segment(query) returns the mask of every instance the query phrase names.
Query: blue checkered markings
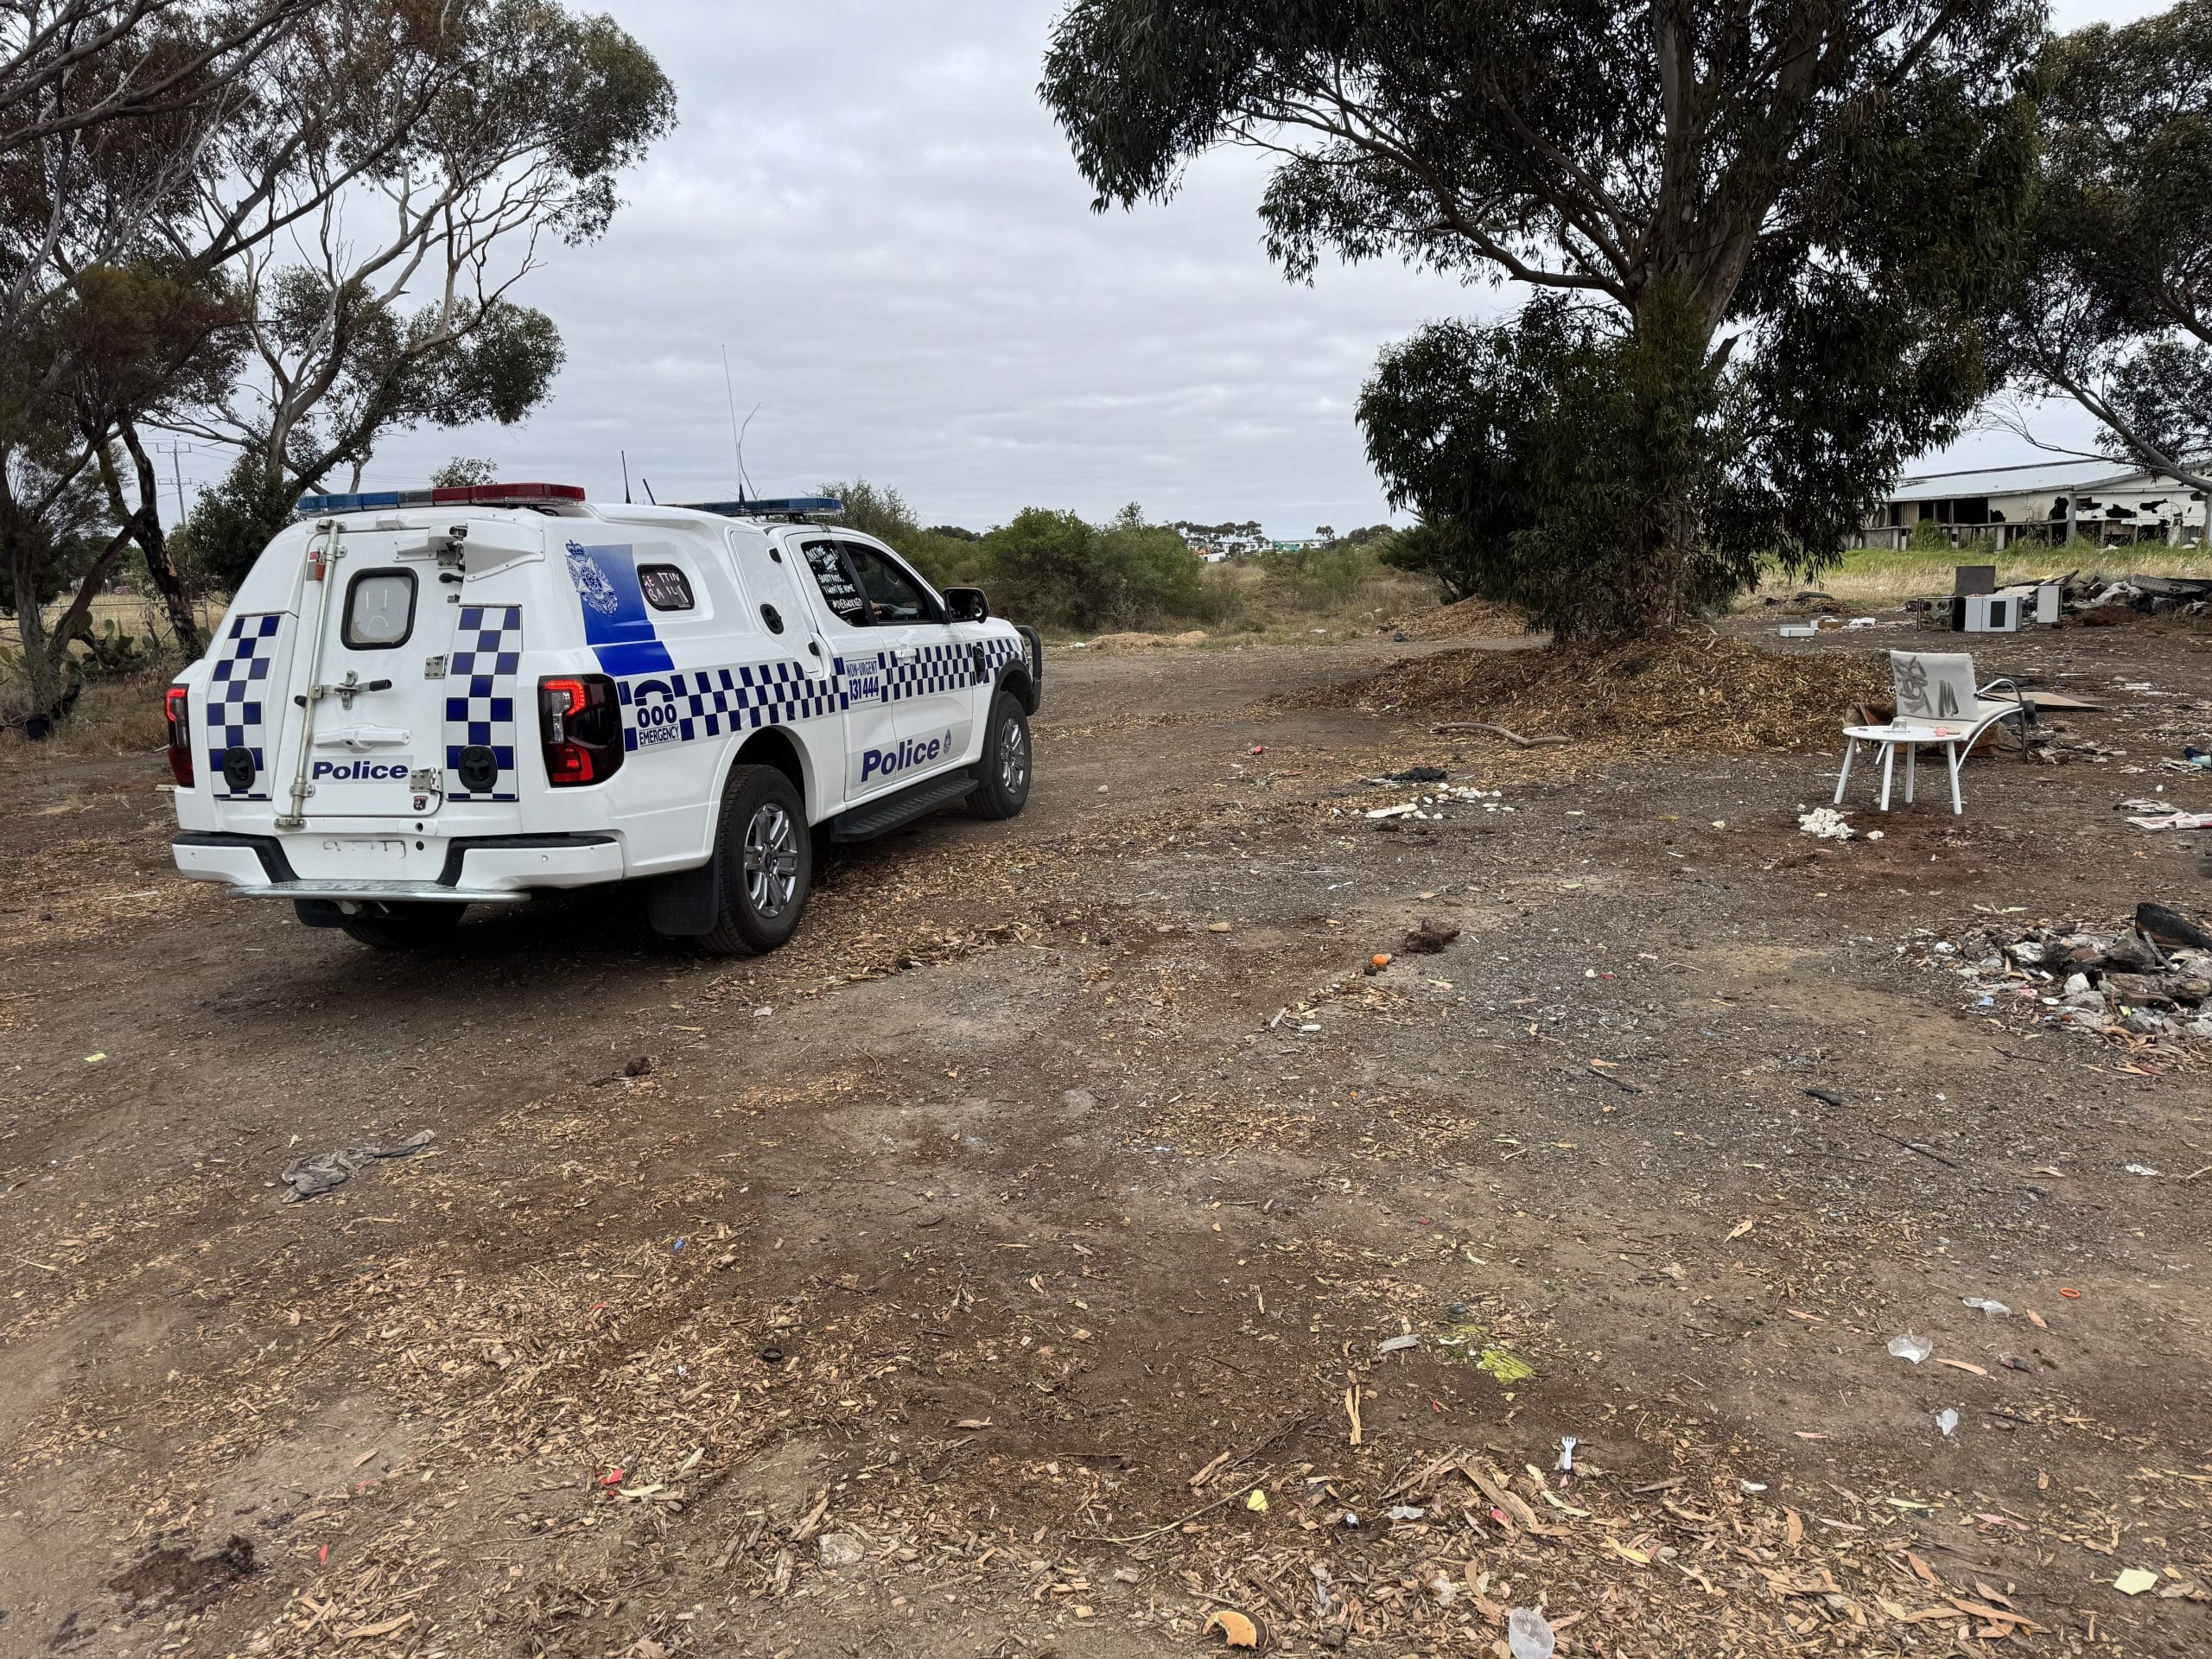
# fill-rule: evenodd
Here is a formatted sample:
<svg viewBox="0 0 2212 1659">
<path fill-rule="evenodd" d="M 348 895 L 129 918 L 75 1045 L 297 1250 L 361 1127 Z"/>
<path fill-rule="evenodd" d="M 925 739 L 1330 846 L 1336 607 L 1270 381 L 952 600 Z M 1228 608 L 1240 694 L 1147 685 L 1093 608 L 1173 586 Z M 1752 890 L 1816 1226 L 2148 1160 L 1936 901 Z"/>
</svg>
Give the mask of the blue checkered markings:
<svg viewBox="0 0 2212 1659">
<path fill-rule="evenodd" d="M 836 683 L 829 678 L 810 678 L 797 659 L 669 674 L 620 681 L 617 698 L 625 709 L 625 747 L 634 752 L 643 743 L 647 747 L 810 720 L 838 713 L 844 705 Z"/>
<path fill-rule="evenodd" d="M 983 656 L 983 671 L 978 683 L 995 681 L 1006 664 L 1018 659 L 1027 664 L 1027 652 L 1026 641 L 1019 636 L 1012 638 L 994 635 L 980 642 Z"/>
<path fill-rule="evenodd" d="M 232 617 L 223 637 L 224 655 L 215 663 L 207 690 L 207 726 L 210 785 L 218 799 L 268 800 L 265 702 L 282 613 Z M 251 785 L 243 792 L 231 791 L 224 775 L 225 753 L 232 747 L 245 747 L 251 753 L 255 772 Z"/>
<path fill-rule="evenodd" d="M 897 702 L 931 694 L 956 691 L 994 680 L 1005 664 L 1025 655 L 1023 641 L 994 636 L 980 642 L 980 665 L 976 645 L 963 643 L 920 647 L 913 662 L 896 663 L 893 651 L 834 660 L 831 676 L 813 679 L 798 659 L 625 677 L 617 681 L 617 699 L 624 709 L 624 747 L 629 752 L 841 714 L 857 702 Z"/>
<path fill-rule="evenodd" d="M 517 801 L 515 693 L 523 643 L 521 607 L 463 607 L 448 657 L 443 734 L 448 801 Z M 463 749 L 480 746 L 492 748 L 499 771 L 490 790 L 473 794 L 461 786 L 459 770 Z"/>
</svg>

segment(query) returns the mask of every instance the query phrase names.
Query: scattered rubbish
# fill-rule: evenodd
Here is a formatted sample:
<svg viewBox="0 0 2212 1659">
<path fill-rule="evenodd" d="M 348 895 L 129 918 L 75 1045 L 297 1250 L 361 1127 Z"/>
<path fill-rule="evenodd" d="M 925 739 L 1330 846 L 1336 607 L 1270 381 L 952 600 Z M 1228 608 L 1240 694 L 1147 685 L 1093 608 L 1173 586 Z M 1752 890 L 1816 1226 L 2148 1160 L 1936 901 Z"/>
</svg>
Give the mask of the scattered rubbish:
<svg viewBox="0 0 2212 1659">
<path fill-rule="evenodd" d="M 1315 1592 L 1319 1611 L 1326 1611 L 1332 1604 L 1332 1575 L 1329 1568 L 1323 1563 L 1314 1563 L 1308 1568 L 1315 1584 Z"/>
<path fill-rule="evenodd" d="M 435 1132 L 425 1129 L 395 1147 L 345 1148 L 296 1160 L 284 1170 L 279 1179 L 291 1190 L 284 1202 L 298 1202 L 324 1194 L 349 1181 L 355 1173 L 376 1160 L 407 1157 L 432 1142 Z"/>
<path fill-rule="evenodd" d="M 1357 1512 L 1344 1511 L 1338 1523 L 1348 1529 L 1359 1529 L 1363 1524 Z"/>
<path fill-rule="evenodd" d="M 1363 815 L 1368 820 L 1383 820 L 1421 816 L 1421 805 L 1419 802 L 1410 802 L 1386 808 L 1366 810 Z"/>
<path fill-rule="evenodd" d="M 1211 1634 L 1218 1629 L 1224 1639 L 1224 1647 L 1233 1649 L 1257 1649 L 1259 1643 L 1259 1630 L 1254 1620 L 1243 1613 L 1228 1609 L 1220 1609 L 1211 1615 L 1202 1630 L 1202 1635 Z"/>
<path fill-rule="evenodd" d="M 1821 806 L 1799 816 L 1798 823 L 1801 831 L 1821 839 L 1844 841 L 1854 838 L 1858 832 L 1847 823 L 1842 814 L 1830 807 Z"/>
<path fill-rule="evenodd" d="M 821 1566 L 832 1570 L 859 1565 L 865 1558 L 865 1546 L 858 1535 L 848 1533 L 824 1533 L 817 1540 L 817 1554 Z"/>
<path fill-rule="evenodd" d="M 1573 1457 L 1578 1442 L 1576 1437 L 1567 1436 L 1561 1439 L 1561 1451 L 1557 1468 L 1563 1471 L 1572 1472 L 1573 1469 Z"/>
<path fill-rule="evenodd" d="M 2134 1175 L 2146 1177 L 2158 1177 L 2161 1173 L 2152 1167 L 2138 1163 L 2130 1163 L 2125 1166 L 2126 1173 Z"/>
<path fill-rule="evenodd" d="M 2158 1575 L 2151 1571 L 2140 1568 L 2128 1568 L 2121 1571 L 2113 1580 L 2113 1587 L 2124 1594 L 2131 1596 L 2138 1595 L 2154 1587 L 2158 1582 Z"/>
<path fill-rule="evenodd" d="M 2135 912 L 2140 923 L 2101 928 L 2078 924 L 1985 924 L 1948 940 L 1921 928 L 1896 949 L 1916 966 L 1956 976 L 1968 1007 L 1985 1010 L 1999 1020 L 2024 1017 L 2034 1024 L 2100 1037 L 2113 1035 L 2201 1042 L 2212 1040 L 2212 951 L 2179 942 L 2198 930 L 2187 918 L 2160 906 L 2144 906 Z M 2147 1076 L 2139 1062 L 2121 1061 L 2118 1069 Z"/>
<path fill-rule="evenodd" d="M 1969 1297 L 1962 1299 L 1963 1305 L 1968 1308 L 1980 1310 L 1989 1318 L 2007 1317 L 2012 1312 L 2009 1306 L 2002 1302 L 1978 1297 Z"/>
<path fill-rule="evenodd" d="M 1402 1504 L 1392 1507 L 1388 1512 L 1387 1518 L 1394 1522 L 1416 1522 L 1424 1519 L 1427 1511 L 1420 1507 Z"/>
<path fill-rule="evenodd" d="M 2083 1294 L 2079 1288 L 2063 1287 L 2058 1289 L 2058 1294 L 2063 1299 L 2070 1300 L 2080 1300 Z"/>
<path fill-rule="evenodd" d="M 1448 775 L 1444 769 L 1429 766 L 1417 766 L 1399 772 L 1388 775 L 1389 781 L 1403 785 L 1446 782 Z"/>
<path fill-rule="evenodd" d="M 1948 1437 L 1952 1435 L 1961 1419 L 1956 1408 L 1946 1408 L 1936 1415 L 1936 1424 L 1943 1436 Z"/>
<path fill-rule="evenodd" d="M 1373 970 L 1379 971 L 1389 966 L 1393 959 L 1389 953 L 1376 953 L 1370 957 L 1369 967 Z"/>
<path fill-rule="evenodd" d="M 2192 813 L 2172 810 L 2161 816 L 2133 816 L 2127 820 L 2131 824 L 2147 830 L 2195 830 L 2212 826 L 2212 813 Z"/>
<path fill-rule="evenodd" d="M 1208 925 L 1208 931 L 1216 933 L 1226 933 L 1232 931 L 1232 925 L 1225 921 L 1217 921 Z"/>
<path fill-rule="evenodd" d="M 1556 1639 L 1551 1624 L 1539 1609 L 1516 1608 L 1510 1611 L 1508 1622 L 1508 1645 L 1511 1659 L 1550 1659 L 1555 1649 Z"/>
<path fill-rule="evenodd" d="M 1255 1489 L 1245 1500 L 1245 1509 L 1256 1513 L 1267 1513 L 1268 1509 L 1268 1501 L 1263 1490 Z"/>
<path fill-rule="evenodd" d="M 1421 1340 L 1417 1334 L 1402 1334 L 1385 1340 L 1379 1346 L 1378 1351 L 1382 1354 L 1389 1354 L 1417 1347 Z"/>
<path fill-rule="evenodd" d="M 1478 1368 L 1491 1375 L 1501 1386 L 1509 1387 L 1533 1377 L 1535 1374 L 1533 1366 L 1503 1347 L 1490 1347 L 1483 1350 L 1477 1362 Z"/>
<path fill-rule="evenodd" d="M 2169 950 L 2212 950 L 2212 935 L 2172 908 L 2152 902 L 2144 902 L 2138 905 L 2134 916 L 2136 930 L 2156 944 Z"/>
<path fill-rule="evenodd" d="M 1837 1092 L 1823 1088 L 1815 1087 L 1804 1090 L 1806 1097 L 1815 1098 L 1837 1109 L 1841 1109 L 1845 1103 L 1843 1097 Z"/>
<path fill-rule="evenodd" d="M 1933 1353 L 1933 1344 L 1928 1339 L 1909 1332 L 1892 1338 L 1888 1344 L 1888 1352 L 1894 1357 L 1905 1359 L 1916 1365 L 1923 1362 Z"/>
<path fill-rule="evenodd" d="M 96 1064 L 103 1062 L 108 1058 L 105 1052 L 98 1052 L 84 1057 L 84 1064 Z"/>
</svg>

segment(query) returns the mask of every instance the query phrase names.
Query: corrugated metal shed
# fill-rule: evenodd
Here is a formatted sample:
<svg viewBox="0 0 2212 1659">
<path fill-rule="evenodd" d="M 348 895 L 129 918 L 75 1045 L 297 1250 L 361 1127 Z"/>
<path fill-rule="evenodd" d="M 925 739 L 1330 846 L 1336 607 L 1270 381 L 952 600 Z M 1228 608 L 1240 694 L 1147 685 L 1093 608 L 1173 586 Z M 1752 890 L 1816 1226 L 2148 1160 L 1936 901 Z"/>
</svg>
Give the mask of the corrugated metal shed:
<svg viewBox="0 0 2212 1659">
<path fill-rule="evenodd" d="M 2063 461 L 1902 477 L 1887 499 L 1892 502 L 1906 503 L 1963 498 L 1987 498 L 2028 494 L 2069 495 L 2153 486 L 2154 481 L 2149 474 L 2106 459 Z"/>
</svg>

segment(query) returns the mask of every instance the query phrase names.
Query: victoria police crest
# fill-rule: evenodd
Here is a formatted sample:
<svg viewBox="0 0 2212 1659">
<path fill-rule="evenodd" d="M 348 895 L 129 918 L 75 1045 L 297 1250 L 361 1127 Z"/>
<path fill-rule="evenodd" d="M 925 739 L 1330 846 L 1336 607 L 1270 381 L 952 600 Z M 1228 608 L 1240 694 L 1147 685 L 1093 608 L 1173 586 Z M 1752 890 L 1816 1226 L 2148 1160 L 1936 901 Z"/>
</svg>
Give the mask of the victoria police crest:
<svg viewBox="0 0 2212 1659">
<path fill-rule="evenodd" d="M 620 607 L 620 596 L 613 581 L 596 557 L 596 550 L 571 541 L 566 544 L 567 562 L 571 581 L 586 608 L 602 616 L 613 616 Z"/>
</svg>

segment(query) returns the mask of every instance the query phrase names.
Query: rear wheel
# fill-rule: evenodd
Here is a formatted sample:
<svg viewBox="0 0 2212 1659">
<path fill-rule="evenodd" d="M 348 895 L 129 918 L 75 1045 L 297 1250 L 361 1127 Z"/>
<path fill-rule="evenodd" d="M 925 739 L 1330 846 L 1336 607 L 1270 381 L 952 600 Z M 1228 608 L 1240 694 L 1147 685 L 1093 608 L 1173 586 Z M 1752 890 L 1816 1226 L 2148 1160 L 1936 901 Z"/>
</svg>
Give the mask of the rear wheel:
<svg viewBox="0 0 2212 1659">
<path fill-rule="evenodd" d="M 425 948 L 446 941 L 459 925 L 467 906 L 460 903 L 427 901 L 395 903 L 385 906 L 380 912 L 341 916 L 338 925 L 353 940 L 372 948 L 387 950 L 404 950 Z"/>
<path fill-rule="evenodd" d="M 785 773 L 771 766 L 745 766 L 734 768 L 725 790 L 715 854 L 718 912 L 715 926 L 701 938 L 702 947 L 713 955 L 734 956 L 764 953 L 783 945 L 798 929 L 810 891 L 813 866 L 813 842 L 799 792 Z"/>
<path fill-rule="evenodd" d="M 974 815 L 988 819 L 1007 819 L 1021 812 L 1028 797 L 1033 769 L 1032 748 L 1027 715 L 1016 696 L 1003 691 L 994 701 L 978 772 L 978 783 L 966 799 Z"/>
</svg>

